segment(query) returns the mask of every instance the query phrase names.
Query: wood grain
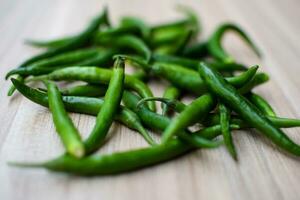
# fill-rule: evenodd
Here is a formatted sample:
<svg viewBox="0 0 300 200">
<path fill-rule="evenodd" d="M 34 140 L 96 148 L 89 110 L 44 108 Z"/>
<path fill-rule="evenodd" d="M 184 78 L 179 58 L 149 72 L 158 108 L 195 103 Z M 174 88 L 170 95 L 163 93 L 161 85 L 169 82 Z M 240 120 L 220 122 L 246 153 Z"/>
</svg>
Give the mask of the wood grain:
<svg viewBox="0 0 300 200">
<path fill-rule="evenodd" d="M 48 110 L 32 103 L 18 94 L 9 99 L 6 95 L 10 81 L 4 81 L 4 74 L 25 59 L 38 51 L 23 44 L 24 39 L 29 38 L 48 39 L 78 31 L 87 23 L 88 19 L 100 10 L 104 4 L 108 5 L 113 22 L 117 23 L 118 17 L 129 14 L 144 17 L 150 23 L 166 22 L 181 17 L 172 9 L 179 3 L 189 5 L 199 13 L 203 21 L 204 33 L 198 38 L 206 38 L 220 22 L 233 21 L 241 24 L 259 45 L 264 55 L 263 60 L 258 60 L 249 49 L 245 48 L 244 44 L 234 37 L 228 36 L 226 44 L 231 53 L 241 61 L 251 64 L 260 64 L 262 70 L 270 74 L 271 81 L 256 90 L 270 101 L 280 115 L 287 117 L 300 117 L 300 99 L 299 86 L 300 28 L 299 17 L 300 1 L 294 0 L 261 1 L 217 0 L 160 1 L 118 0 L 107 1 L 91 0 L 50 0 L 46 1 L 30 0 L 0 0 L 0 31 L 1 35 L 0 56 L 0 72 L 2 76 L 0 80 L 0 148 L 0 199 L 90 199 L 211 199 L 215 200 L 224 199 L 270 199 L 275 200 L 290 199 L 300 199 L 300 163 L 299 159 L 287 155 L 276 148 L 268 141 L 255 132 L 237 131 L 235 138 L 240 159 L 238 163 L 233 161 L 223 147 L 213 150 L 199 150 L 173 161 L 135 172 L 120 175 L 89 178 L 76 177 L 34 169 L 24 170 L 6 166 L 6 161 L 38 161 L 52 158 L 64 151 L 56 133 Z M 111 131 L 111 137 L 100 153 L 118 151 L 146 146 L 142 138 L 136 133 L 115 123 Z M 70 114 L 85 138 L 93 125 L 95 118 L 84 115 Z M 286 131 L 294 140 L 300 143 L 299 128 Z M 152 83 L 152 88 L 157 95 L 161 94 L 163 87 L 158 83 Z"/>
</svg>

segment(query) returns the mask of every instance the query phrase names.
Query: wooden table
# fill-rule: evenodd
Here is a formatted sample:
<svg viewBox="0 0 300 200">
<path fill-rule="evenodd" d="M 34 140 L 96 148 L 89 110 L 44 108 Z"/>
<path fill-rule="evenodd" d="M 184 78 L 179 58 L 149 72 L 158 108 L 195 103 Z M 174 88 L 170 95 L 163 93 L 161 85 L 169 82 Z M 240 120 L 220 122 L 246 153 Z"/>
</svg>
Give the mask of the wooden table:
<svg viewBox="0 0 300 200">
<path fill-rule="evenodd" d="M 77 177 L 35 169 L 17 169 L 6 165 L 6 161 L 39 161 L 52 158 L 63 152 L 62 146 L 53 126 L 51 116 L 48 110 L 29 101 L 17 93 L 10 99 L 6 95 L 10 82 L 4 80 L 4 74 L 28 57 L 39 51 L 23 44 L 24 39 L 31 38 L 48 39 L 77 32 L 87 23 L 89 19 L 101 10 L 104 2 L 97 0 L 50 0 L 46 1 L 32 0 L 0 0 L 0 33 L 1 38 L 0 53 L 1 78 L 0 129 L 1 164 L 0 169 L 0 199 L 90 199 L 194 199 L 236 199 L 270 199 L 275 200 L 290 199 L 300 199 L 300 161 L 280 151 L 264 138 L 255 132 L 241 131 L 234 136 L 240 159 L 235 163 L 223 147 L 212 150 L 199 150 L 172 161 L 135 172 L 120 175 L 89 178 Z M 263 51 L 264 57 L 261 61 L 235 37 L 227 36 L 225 42 L 228 49 L 238 60 L 250 64 L 260 64 L 261 70 L 270 74 L 271 81 L 256 90 L 273 105 L 280 116 L 300 118 L 300 76 L 299 58 L 300 54 L 300 16 L 299 12 L 300 0 L 264 0 L 242 1 L 238 0 L 166 1 L 113 0 L 107 2 L 112 20 L 116 24 L 119 17 L 128 14 L 143 17 L 150 23 L 166 22 L 181 17 L 173 8 L 178 3 L 184 3 L 195 9 L 203 20 L 204 34 L 199 38 L 206 38 L 220 22 L 233 21 L 241 25 L 251 36 Z M 115 124 L 111 130 L 112 137 L 100 153 L 124 150 L 146 145 L 142 138 L 137 134 L 122 126 Z M 71 113 L 72 118 L 85 137 L 95 122 L 93 117 Z M 299 128 L 286 131 L 296 142 L 300 143 Z M 153 82 L 152 87 L 157 96 L 161 94 L 163 87 L 159 84 Z"/>
</svg>

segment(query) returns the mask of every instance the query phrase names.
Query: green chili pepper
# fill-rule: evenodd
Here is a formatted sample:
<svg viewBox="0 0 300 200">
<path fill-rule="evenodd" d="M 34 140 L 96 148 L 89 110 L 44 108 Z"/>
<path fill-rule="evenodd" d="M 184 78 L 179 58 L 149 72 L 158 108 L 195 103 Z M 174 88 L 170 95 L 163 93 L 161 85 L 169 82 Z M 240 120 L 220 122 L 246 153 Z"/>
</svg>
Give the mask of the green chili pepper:
<svg viewBox="0 0 300 200">
<path fill-rule="evenodd" d="M 188 152 L 192 150 L 196 147 L 183 142 L 177 139 L 175 139 L 163 145 L 157 145 L 153 147 L 124 152 L 116 153 L 109 155 L 92 155 L 79 160 L 70 158 L 72 157 L 65 155 L 61 156 L 56 159 L 41 164 L 19 163 L 14 163 L 10 162 L 11 165 L 26 167 L 44 167 L 50 170 L 57 171 L 61 171 L 81 175 L 95 175 L 114 174 L 134 170 L 166 161 Z M 138 97 L 125 91 L 124 94 L 125 98 L 129 104 L 133 105 L 134 109 L 136 109 L 136 104 L 138 100 Z M 160 116 L 144 108 L 138 112 L 142 116 L 147 116 L 151 118 L 150 121 L 156 121 L 156 116 Z M 168 124 L 168 118 L 161 116 L 163 120 L 158 123 L 151 124 L 152 129 L 154 125 L 157 129 L 164 129 Z M 211 132 L 212 137 L 208 136 L 205 138 L 212 139 L 217 135 L 215 132 Z M 145 121 L 149 122 L 149 118 Z"/>
<path fill-rule="evenodd" d="M 208 55 L 209 55 L 208 47 L 207 46 L 207 42 L 202 42 L 195 44 L 191 46 L 187 46 L 181 53 L 181 55 L 185 57 L 199 59 L 203 58 Z"/>
<path fill-rule="evenodd" d="M 48 91 L 49 107 L 52 113 L 54 123 L 57 131 L 60 136 L 65 147 L 67 152 L 71 155 L 76 157 L 79 158 L 83 157 L 85 153 L 85 148 L 78 131 L 69 117 L 64 107 L 64 106 L 61 95 L 57 87 L 54 83 L 50 82 L 46 82 L 47 87 Z"/>
<path fill-rule="evenodd" d="M 224 80 L 224 78 L 212 69 L 208 67 L 203 62 L 199 66 L 199 71 L 201 76 L 206 83 L 209 89 L 212 93 L 220 98 L 220 100 L 235 112 L 250 125 L 260 131 L 266 136 L 270 139 L 276 144 L 283 149 L 295 155 L 300 155 L 300 146 L 296 144 L 285 134 L 281 130 L 274 126 L 270 120 L 265 116 L 254 106 L 233 87 Z"/>
<path fill-rule="evenodd" d="M 124 71 L 125 64 L 122 58 L 117 58 L 115 62 L 113 70 L 107 91 L 104 98 L 104 103 L 96 118 L 96 123 L 89 136 L 85 142 L 86 151 L 88 154 L 93 152 L 99 148 L 103 143 L 116 114 L 122 98 L 124 81 L 125 74 Z"/>
<path fill-rule="evenodd" d="M 171 85 L 169 86 L 168 86 L 164 92 L 163 96 L 164 98 L 173 99 L 178 99 L 180 95 L 180 90 L 175 87 Z M 165 104 L 161 104 L 162 111 L 162 115 L 168 115 L 170 112 L 169 107 Z"/>
<path fill-rule="evenodd" d="M 183 103 L 182 102 L 175 99 L 170 99 L 158 97 L 149 97 L 151 98 L 146 98 L 142 99 L 139 101 L 137 106 L 141 105 L 147 101 L 159 101 L 165 104 L 171 109 L 179 113 L 183 111 L 183 110 L 188 106 Z M 281 128 L 286 128 L 299 127 L 300 125 L 300 120 L 298 119 L 284 118 L 278 117 L 266 116 L 276 127 Z M 204 126 L 213 126 L 219 124 L 220 120 L 220 119 L 219 115 L 215 114 L 208 114 L 205 119 L 201 122 Z M 237 117 L 239 116 L 232 115 L 231 118 L 231 124 L 235 124 L 241 126 L 239 127 L 247 128 L 251 128 L 251 126 L 244 121 L 239 118 Z"/>
<path fill-rule="evenodd" d="M 199 76 L 196 71 L 189 69 L 183 67 L 179 65 L 163 63 L 156 63 L 151 66 L 142 62 L 136 60 L 132 60 L 132 57 L 128 56 L 122 56 L 131 61 L 135 62 L 137 61 L 139 66 L 146 71 L 150 71 L 153 75 L 158 76 L 169 81 L 173 85 L 180 89 L 188 91 L 198 95 L 205 93 L 207 89 L 203 81 Z M 254 66 L 247 71 L 235 77 L 227 78 L 227 79 L 232 85 L 239 86 L 243 85 L 251 80 L 255 74 L 257 70 L 257 66 Z M 250 85 L 253 87 L 256 85 Z M 248 89 L 249 92 L 249 88 Z"/>
<path fill-rule="evenodd" d="M 197 70 L 199 62 L 198 60 L 191 59 L 178 56 L 170 55 L 166 55 L 154 53 L 153 55 L 152 53 L 152 61 L 161 63 L 165 63 L 181 65 L 183 67 L 189 68 L 192 69 Z M 215 61 L 206 61 L 209 65 L 210 66 L 219 71 L 227 71 L 231 72 L 236 71 L 244 71 L 248 69 L 243 65 L 238 63 L 226 63 Z M 143 61 L 143 59 L 138 57 L 139 56 L 135 56 L 121 55 L 126 58 L 134 64 L 135 63 L 141 65 L 146 65 L 146 62 Z"/>
<path fill-rule="evenodd" d="M 33 76 L 48 74 L 56 70 L 62 69 L 67 67 L 80 66 L 94 66 L 107 67 L 111 66 L 112 57 L 114 53 L 114 51 L 109 50 L 104 52 L 103 52 L 88 59 L 73 63 L 73 64 L 57 66 L 56 65 L 52 66 L 47 66 L 39 65 L 38 63 L 31 66 L 29 66 L 25 68 L 18 68 L 11 71 L 9 75 L 15 74 L 24 75 L 35 75 Z"/>
<path fill-rule="evenodd" d="M 222 46 L 221 41 L 224 35 L 227 31 L 233 31 L 241 36 L 241 37 L 254 51 L 260 58 L 261 54 L 259 50 L 256 46 L 248 36 L 241 28 L 234 24 L 228 23 L 225 24 L 223 24 L 217 28 L 217 29 L 212 35 L 208 41 L 207 43 L 207 47 L 211 55 L 217 59 L 226 63 L 234 62 L 234 59 L 224 50 Z"/>
<path fill-rule="evenodd" d="M 72 112 L 86 114 L 96 116 L 102 107 L 104 102 L 102 99 L 96 98 L 83 97 L 71 96 L 62 96 L 63 102 L 67 110 Z M 146 140 L 150 144 L 154 144 L 156 143 L 152 140 L 148 138 L 152 138 L 143 127 L 138 116 L 130 110 L 122 106 L 121 105 L 115 119 L 119 122 L 130 128 L 139 132 Z M 30 100 L 38 104 L 43 106 L 48 107 L 48 98 L 47 94 L 38 90 L 29 87 L 24 84 L 16 79 L 12 79 L 12 81 L 15 86 L 20 93 Z"/>
<path fill-rule="evenodd" d="M 201 136 L 206 138 L 209 137 L 207 138 L 213 137 L 213 138 L 218 136 L 222 134 L 222 129 L 221 125 L 215 125 L 213 126 L 204 128 L 194 132 L 193 134 L 197 135 L 201 135 Z M 235 124 L 230 124 L 229 128 L 231 129 L 229 130 L 236 130 L 240 129 L 240 126 Z"/>
<path fill-rule="evenodd" d="M 32 63 L 42 59 L 57 55 L 68 51 L 76 49 L 85 45 L 90 40 L 92 35 L 97 31 L 100 25 L 104 24 L 108 24 L 108 22 L 107 9 L 105 8 L 103 12 L 98 16 L 94 18 L 86 29 L 79 34 L 75 36 L 72 40 L 67 43 L 64 44 L 64 45 L 54 49 L 51 49 L 45 52 L 31 58 L 27 60 L 19 66 L 24 67 L 25 67 Z"/>
<path fill-rule="evenodd" d="M 235 160 L 237 160 L 237 154 L 233 141 L 230 129 L 230 112 L 228 108 L 224 105 L 221 102 L 218 107 L 219 108 L 220 116 L 220 120 L 221 132 L 223 136 L 225 145 L 228 151 Z"/>
<path fill-rule="evenodd" d="M 187 69 L 178 65 L 162 63 L 155 63 L 151 68 L 151 73 L 152 73 L 156 76 L 162 77 L 163 78 L 167 80 L 172 84 L 180 89 L 188 91 L 198 95 L 204 93 L 208 90 L 207 89 L 202 79 L 198 77 L 197 79 L 197 72 L 193 70 Z M 239 76 L 230 78 L 227 78 L 227 81 L 234 85 L 244 85 L 243 83 L 247 82 L 252 79 L 256 72 L 257 68 L 256 66 L 251 68 L 247 71 Z"/>
<path fill-rule="evenodd" d="M 49 48 L 47 49 L 54 48 L 58 48 L 65 45 L 67 43 L 68 43 L 76 37 L 76 35 L 72 35 L 72 36 L 61 37 L 56 39 L 48 40 L 35 40 L 31 39 L 25 40 L 25 43 L 31 46 L 41 48 Z"/>
<path fill-rule="evenodd" d="M 241 94 L 245 94 L 252 90 L 253 88 L 266 82 L 269 80 L 269 76 L 267 74 L 263 73 L 258 73 L 253 77 L 254 78 L 242 87 L 238 89 Z"/>
<path fill-rule="evenodd" d="M 24 67 L 26 67 L 31 64 L 42 59 L 48 58 L 65 52 L 80 48 L 88 43 L 91 37 L 101 24 L 108 24 L 107 9 L 105 8 L 102 14 L 96 17 L 91 21 L 89 25 L 84 31 L 62 46 L 55 48 L 47 50 L 47 51 L 32 57 L 28 59 L 19 66 L 19 68 Z M 8 95 L 11 96 L 15 90 L 16 89 L 12 86 L 8 91 Z M 23 79 L 19 78 L 17 79 L 21 80 Z"/>
<path fill-rule="evenodd" d="M 300 125 L 300 121 L 299 119 L 295 119 L 278 117 L 266 116 L 272 123 L 272 124 L 278 128 L 288 128 L 299 127 Z M 206 119 L 202 122 L 204 126 L 212 126 L 218 124 L 219 124 L 219 116 L 214 114 L 209 114 Z M 233 115 L 232 117 L 231 115 L 231 123 L 236 124 L 237 124 L 243 128 L 251 128 L 251 125 L 247 124 L 247 122 L 241 119 L 237 116 Z"/>
<path fill-rule="evenodd" d="M 99 97 L 104 96 L 107 90 L 107 86 L 103 85 L 97 85 L 87 84 L 83 84 L 85 85 L 80 85 L 71 87 L 61 90 L 62 95 L 67 96 L 78 96 L 95 97 Z"/>
<path fill-rule="evenodd" d="M 188 106 L 177 116 L 176 116 L 165 130 L 162 137 L 162 143 L 166 143 L 168 141 L 175 135 L 189 126 L 192 125 L 198 121 L 200 121 L 215 107 L 216 103 L 213 97 L 209 94 L 205 94 L 195 100 Z"/>
<path fill-rule="evenodd" d="M 131 17 L 123 17 L 121 21 L 120 26 L 115 28 L 109 28 L 105 30 L 101 31 L 97 31 L 95 32 L 93 37 L 99 38 L 100 37 L 112 36 L 116 36 L 124 34 L 136 34 L 136 33 L 140 35 L 145 36 L 150 34 L 150 28 L 147 27 L 140 19 Z M 70 35 L 72 36 L 68 36 L 55 39 L 51 40 L 41 41 L 43 40 L 26 40 L 25 43 L 35 47 L 48 48 L 57 48 L 63 46 L 67 43 L 74 39 L 78 35 Z"/>
<path fill-rule="evenodd" d="M 190 29 L 193 30 L 193 35 L 197 35 L 200 29 L 200 24 L 196 14 L 195 15 L 194 11 L 184 6 L 178 6 L 176 10 L 182 13 L 186 16 L 186 19 L 180 20 L 172 23 L 162 24 L 152 27 L 151 34 L 151 41 L 153 44 L 157 44 L 168 43 L 172 41 L 176 41 L 178 37 L 178 35 L 182 35 L 182 30 Z"/>
<path fill-rule="evenodd" d="M 104 69 L 95 67 L 67 67 L 69 68 L 61 69 L 57 70 L 49 74 L 40 76 L 33 77 L 30 79 L 28 79 L 28 81 L 39 80 L 45 80 L 45 79 L 61 81 L 62 80 L 78 80 L 83 81 L 94 84 L 107 84 L 110 80 L 112 75 L 112 71 L 108 69 Z M 142 97 L 152 97 L 153 95 L 151 91 L 147 85 L 141 81 L 129 75 L 125 75 L 125 86 L 127 89 L 131 89 L 135 91 Z M 151 110 L 155 111 L 155 103 L 150 101 L 148 105 Z"/>
<path fill-rule="evenodd" d="M 145 41 L 148 41 L 150 37 L 151 31 L 150 27 L 148 27 L 145 23 L 145 22 L 140 19 L 136 17 L 128 16 L 124 17 L 122 17 L 120 24 L 121 27 L 135 27 L 139 30 L 140 34 Z"/>
<path fill-rule="evenodd" d="M 124 36 L 112 37 L 102 37 L 96 38 L 94 42 L 97 44 L 102 45 L 110 46 L 114 48 L 131 49 L 133 49 L 134 50 L 145 58 L 146 61 L 149 61 L 151 57 L 151 51 L 143 41 L 144 40 L 142 40 L 135 36 L 129 35 L 122 35 Z"/>
<path fill-rule="evenodd" d="M 6 79 L 10 77 L 10 76 L 14 74 L 25 75 L 40 75 L 39 71 L 48 71 L 52 69 L 57 69 L 57 67 L 62 67 L 74 64 L 83 60 L 93 57 L 100 53 L 101 54 L 105 51 L 98 48 L 88 48 L 90 49 L 77 50 L 70 52 L 65 53 L 49 58 L 43 59 L 37 62 L 35 62 L 31 65 L 26 67 L 14 69 L 7 73 L 6 78 L 5 76 Z"/>
<path fill-rule="evenodd" d="M 131 109 L 138 114 L 138 115 L 143 123 L 143 124 L 152 129 L 160 130 L 164 130 L 171 123 L 170 119 L 162 115 L 160 115 L 149 110 L 144 106 L 142 105 L 138 106 L 138 101 L 139 103 L 140 98 L 130 92 L 124 91 L 123 98 L 123 102 L 127 107 Z M 200 136 L 195 135 L 191 135 L 191 133 L 187 130 L 182 130 L 177 133 L 179 138 L 187 143 L 191 144 L 195 147 L 202 148 L 204 147 L 209 148 L 218 147 L 221 143 L 222 145 L 222 141 L 211 141 L 204 138 Z"/>
<path fill-rule="evenodd" d="M 181 30 L 182 33 L 181 34 L 177 36 L 177 40 L 163 45 L 157 47 L 154 51 L 156 53 L 164 55 L 168 54 L 170 55 L 174 54 L 176 55 L 180 54 L 188 43 L 189 43 L 193 33 L 194 32 L 190 29 L 188 29 L 184 31 Z"/>
<path fill-rule="evenodd" d="M 80 159 L 74 159 L 70 156 L 66 155 L 62 156 L 44 163 L 35 163 L 37 164 L 29 163 L 15 163 L 11 162 L 8 164 L 21 167 L 41 167 L 49 169 L 49 170 L 87 176 L 98 175 L 115 174 L 134 170 L 166 161 L 179 156 L 188 152 L 193 149 L 190 145 L 184 143 L 178 140 L 174 140 L 164 145 L 157 145 L 150 148 L 145 148 L 116 153 L 112 154 L 102 155 L 93 155 Z"/>
<path fill-rule="evenodd" d="M 253 93 L 249 93 L 247 96 L 247 97 L 261 112 L 266 115 L 269 116 L 275 117 L 276 115 L 276 114 L 270 104 L 261 96 L 257 94 Z"/>
<path fill-rule="evenodd" d="M 128 151 L 105 155 L 92 155 L 79 160 L 71 157 L 67 155 L 59 157 L 59 158 L 42 163 L 19 163 L 11 162 L 8 164 L 21 167 L 31 167 L 46 168 L 49 170 L 87 176 L 100 175 L 112 174 L 116 174 L 139 169 L 150 166 L 167 161 L 189 152 L 195 148 L 193 146 L 183 142 L 178 139 L 174 139 L 166 144 L 158 145 L 151 147 Z M 203 129 L 194 135 L 202 135 L 208 139 L 212 139 L 220 135 L 220 128 L 219 124 L 218 127 L 211 127 Z M 239 127 L 235 125 L 229 126 L 233 129 L 238 129 Z"/>
</svg>

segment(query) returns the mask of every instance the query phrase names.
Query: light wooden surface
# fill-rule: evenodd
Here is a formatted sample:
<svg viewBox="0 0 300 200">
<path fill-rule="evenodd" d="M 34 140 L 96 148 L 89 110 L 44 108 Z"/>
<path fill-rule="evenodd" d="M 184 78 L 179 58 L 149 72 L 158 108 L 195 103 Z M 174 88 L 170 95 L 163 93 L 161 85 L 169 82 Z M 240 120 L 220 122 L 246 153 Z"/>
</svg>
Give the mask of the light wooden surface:
<svg viewBox="0 0 300 200">
<path fill-rule="evenodd" d="M 23 44 L 25 38 L 52 38 L 81 30 L 91 17 L 100 10 L 104 2 L 97 0 L 50 0 L 46 1 L 32 0 L 0 0 L 0 69 L 1 73 L 0 88 L 0 144 L 1 150 L 0 163 L 0 199 L 90 199 L 211 199 L 215 200 L 224 199 L 270 199 L 275 200 L 290 199 L 300 199 L 300 160 L 287 155 L 276 148 L 268 141 L 257 133 L 241 131 L 234 136 L 240 159 L 238 163 L 233 161 L 223 147 L 213 150 L 199 150 L 172 161 L 135 172 L 120 175 L 90 178 L 77 177 L 40 170 L 28 170 L 12 168 L 6 165 L 6 161 L 39 161 L 55 157 L 64 151 L 55 131 L 49 111 L 41 106 L 37 106 L 18 94 L 11 98 L 5 96 L 10 82 L 4 80 L 4 73 L 38 51 Z M 258 60 L 236 37 L 228 36 L 225 41 L 229 50 L 241 61 L 251 64 L 261 64 L 261 69 L 271 75 L 271 81 L 256 90 L 269 100 L 279 114 L 286 117 L 300 117 L 300 95 L 298 86 L 300 85 L 300 67 L 299 63 L 300 51 L 300 16 L 299 12 L 300 0 L 264 0 L 242 1 L 238 0 L 166 1 L 114 0 L 107 3 L 114 23 L 122 15 L 136 15 L 144 18 L 151 23 L 167 21 L 180 17 L 173 9 L 176 4 L 183 3 L 192 7 L 198 12 L 203 21 L 204 33 L 201 38 L 207 37 L 218 23 L 225 21 L 235 21 L 246 29 L 264 53 L 264 60 Z M 112 138 L 100 152 L 104 153 L 134 148 L 146 145 L 139 135 L 117 124 L 111 130 Z M 85 137 L 88 134 L 94 122 L 94 118 L 85 115 L 71 114 L 73 119 Z M 286 130 L 294 140 L 300 143 L 300 129 Z M 162 87 L 157 84 L 151 86 L 157 95 L 161 94 Z"/>
</svg>

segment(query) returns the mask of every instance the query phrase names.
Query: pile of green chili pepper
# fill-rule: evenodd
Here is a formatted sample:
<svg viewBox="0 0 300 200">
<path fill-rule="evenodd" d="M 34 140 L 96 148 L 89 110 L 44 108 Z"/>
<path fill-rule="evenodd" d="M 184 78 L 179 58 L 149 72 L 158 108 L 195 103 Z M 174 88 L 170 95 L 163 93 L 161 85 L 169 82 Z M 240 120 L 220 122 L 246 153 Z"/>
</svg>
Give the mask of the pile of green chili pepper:
<svg viewBox="0 0 300 200">
<path fill-rule="evenodd" d="M 31 101 L 49 108 L 57 131 L 65 148 L 65 153 L 55 159 L 41 163 L 9 163 L 16 166 L 46 168 L 50 170 L 88 176 L 119 173 L 138 169 L 170 160 L 199 148 L 215 148 L 224 144 L 233 159 L 238 160 L 238 151 L 233 141 L 233 131 L 252 128 L 264 135 L 277 146 L 295 156 L 300 156 L 300 146 L 292 141 L 280 128 L 300 127 L 300 119 L 279 118 L 270 104 L 261 96 L 253 91 L 255 87 L 268 81 L 269 77 L 266 73 L 258 72 L 258 66 L 247 67 L 247 65 L 240 63 L 223 48 L 222 40 L 227 32 L 234 32 L 249 45 L 258 56 L 262 54 L 248 35 L 238 25 L 231 23 L 224 23 L 217 27 L 207 39 L 196 39 L 202 29 L 196 14 L 188 8 L 182 6 L 178 9 L 183 15 L 182 20 L 156 25 L 150 25 L 140 18 L 129 16 L 122 17 L 118 25 L 112 26 L 109 21 L 108 12 L 106 8 L 97 16 L 79 33 L 69 36 L 47 41 L 28 40 L 26 44 L 43 49 L 43 52 L 26 60 L 16 68 L 7 73 L 6 79 L 11 78 L 12 85 L 8 93 L 10 97 L 16 90 Z M 107 139 L 107 133 L 115 120 L 140 134 L 148 143 L 150 147 L 103 155 L 95 153 Z M 96 116 L 95 124 L 87 139 L 83 140 L 67 112 L 79 113 Z M 148 84 L 149 80 L 163 79 L 168 83 L 162 97 L 154 97 Z M 194 100 L 188 106 L 179 100 L 187 95 L 193 96 Z M 124 72 L 128 63 L 136 70 L 131 75 Z M 161 135 L 161 139 L 154 139 L 147 128 Z M 32 82 L 42 82 L 46 87 L 32 87 Z M 161 114 L 156 109 L 156 102 L 161 102 Z M 64 81 L 63 87 L 58 81 Z M 70 82 L 74 86 L 67 86 Z"/>
</svg>

